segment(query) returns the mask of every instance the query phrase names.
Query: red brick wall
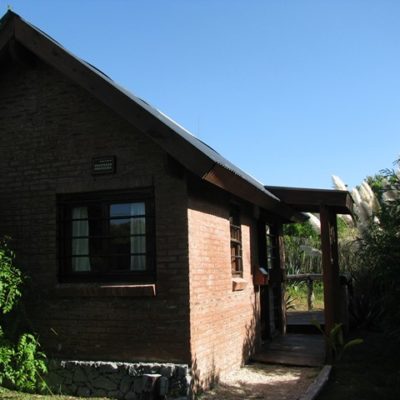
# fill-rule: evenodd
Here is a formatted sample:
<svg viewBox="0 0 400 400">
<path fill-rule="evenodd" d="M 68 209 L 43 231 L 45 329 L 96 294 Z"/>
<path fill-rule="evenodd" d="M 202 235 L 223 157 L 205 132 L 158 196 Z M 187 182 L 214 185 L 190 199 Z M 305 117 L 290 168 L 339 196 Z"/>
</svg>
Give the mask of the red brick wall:
<svg viewBox="0 0 400 400">
<path fill-rule="evenodd" d="M 188 220 L 189 226 L 190 297 L 190 313 L 191 347 L 194 370 L 199 385 L 205 387 L 222 376 L 236 369 L 246 361 L 253 346 L 259 337 L 259 329 L 257 325 L 259 310 L 259 299 L 253 288 L 251 269 L 256 262 L 256 224 L 250 210 L 242 205 L 241 222 L 243 253 L 243 277 L 247 284 L 243 291 L 233 291 L 230 255 L 229 198 L 221 192 L 213 191 L 213 195 L 205 195 L 210 189 L 206 183 L 202 187 L 192 188 L 189 198 Z"/>
<path fill-rule="evenodd" d="M 40 61 L 33 67 L 19 66 L 2 62 L 0 74 L 0 127 L 1 134 L 0 155 L 0 235 L 11 235 L 18 258 L 18 263 L 29 276 L 32 289 L 29 316 L 48 354 L 52 356 L 80 359 L 120 360 L 128 361 L 147 360 L 189 362 L 189 334 L 187 212 L 187 196 L 185 180 L 167 171 L 168 159 L 165 153 L 145 136 L 83 90 Z M 157 272 L 156 297 L 120 297 L 118 289 L 115 296 L 81 296 L 79 289 L 70 294 L 57 290 L 56 194 L 136 188 L 153 185 L 155 192 Z M 90 172 L 92 156 L 116 155 L 118 172 L 114 175 L 93 177 Z M 135 290 L 127 289 L 124 294 L 135 294 Z"/>
</svg>

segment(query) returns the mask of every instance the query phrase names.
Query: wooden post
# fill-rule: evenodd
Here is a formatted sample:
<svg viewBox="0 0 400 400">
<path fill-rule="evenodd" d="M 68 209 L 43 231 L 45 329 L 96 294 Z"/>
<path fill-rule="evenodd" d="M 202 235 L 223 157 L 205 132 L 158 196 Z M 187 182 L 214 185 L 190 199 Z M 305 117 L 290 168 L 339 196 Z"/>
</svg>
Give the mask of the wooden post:
<svg viewBox="0 0 400 400">
<path fill-rule="evenodd" d="M 340 292 L 339 269 L 338 260 L 337 237 L 337 230 L 336 215 L 327 205 L 320 205 L 321 236 L 322 260 L 324 291 L 324 304 L 325 326 L 325 330 L 328 334 L 336 323 L 340 323 Z"/>
<path fill-rule="evenodd" d="M 280 330 L 282 334 L 286 334 L 286 327 L 287 323 L 286 318 L 286 306 L 285 301 L 286 281 L 285 258 L 284 244 L 283 239 L 283 228 L 282 224 L 278 224 L 276 229 L 277 251 L 278 268 L 279 268 L 281 272 L 280 293 L 280 311 L 279 315 L 280 323 Z"/>
<path fill-rule="evenodd" d="M 307 289 L 307 301 L 308 311 L 311 311 L 313 308 L 313 279 L 310 277 L 308 277 L 306 281 Z"/>
</svg>

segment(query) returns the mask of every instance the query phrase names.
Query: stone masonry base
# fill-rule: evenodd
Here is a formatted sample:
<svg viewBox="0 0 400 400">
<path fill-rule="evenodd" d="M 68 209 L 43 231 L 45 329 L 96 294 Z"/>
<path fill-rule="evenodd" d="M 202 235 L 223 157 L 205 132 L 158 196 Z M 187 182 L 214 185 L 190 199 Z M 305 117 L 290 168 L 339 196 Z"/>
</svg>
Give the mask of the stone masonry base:
<svg viewBox="0 0 400 400">
<path fill-rule="evenodd" d="M 99 397 L 104 396 L 116 399 L 133 400 L 162 400 L 176 399 L 183 400 L 190 399 L 192 378 L 188 366 L 183 364 L 160 363 L 133 363 L 111 362 L 60 360 L 51 360 L 49 364 L 49 372 L 47 383 L 54 394 L 65 394 L 86 397 Z"/>
</svg>

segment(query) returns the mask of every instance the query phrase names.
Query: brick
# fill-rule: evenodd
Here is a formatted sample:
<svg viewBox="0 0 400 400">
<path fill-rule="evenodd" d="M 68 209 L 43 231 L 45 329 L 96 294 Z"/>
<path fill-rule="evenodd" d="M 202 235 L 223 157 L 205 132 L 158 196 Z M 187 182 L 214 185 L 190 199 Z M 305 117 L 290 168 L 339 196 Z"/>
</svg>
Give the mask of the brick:
<svg viewBox="0 0 400 400">
<path fill-rule="evenodd" d="M 195 188 L 189 191 L 188 223 L 189 227 L 190 298 L 190 304 L 192 368 L 196 377 L 196 386 L 205 388 L 215 380 L 237 368 L 247 361 L 248 355 L 244 350 L 248 343 L 256 343 L 260 338 L 255 322 L 258 316 L 259 300 L 254 290 L 251 273 L 251 259 L 257 259 L 256 244 L 251 241 L 251 230 L 256 230 L 256 221 L 244 210 L 241 215 L 243 270 L 243 280 L 248 284 L 242 286 L 240 292 L 232 291 L 232 280 L 230 256 L 230 235 L 229 218 L 230 202 L 221 194 L 214 198 L 206 193 L 205 189 L 199 191 Z"/>
<path fill-rule="evenodd" d="M 0 165 L 2 170 L 0 178 L 0 227 L 2 234 L 11 235 L 17 256 L 17 263 L 31 279 L 36 291 L 29 303 L 30 318 L 45 350 L 50 356 L 71 358 L 128 361 L 151 358 L 166 361 L 189 362 L 189 301 L 187 225 L 187 201 L 186 182 L 171 175 L 165 168 L 167 156 L 165 152 L 139 131 L 82 89 L 39 60 L 35 67 L 22 67 L 2 62 L 2 72 L 0 76 L 0 124 L 2 133 Z M 165 281 L 157 287 L 157 296 L 149 298 L 110 298 L 78 297 L 61 298 L 50 291 L 57 283 L 57 251 L 56 194 L 124 189 L 145 186 L 154 184 L 157 240 L 157 272 Z M 90 172 L 91 158 L 111 154 L 117 156 L 117 171 L 115 175 L 93 177 Z M 165 324 L 162 351 L 154 333 Z M 179 330 L 170 324 L 171 319 L 180 326 Z M 179 247 L 170 250 L 173 243 L 179 243 Z"/>
</svg>

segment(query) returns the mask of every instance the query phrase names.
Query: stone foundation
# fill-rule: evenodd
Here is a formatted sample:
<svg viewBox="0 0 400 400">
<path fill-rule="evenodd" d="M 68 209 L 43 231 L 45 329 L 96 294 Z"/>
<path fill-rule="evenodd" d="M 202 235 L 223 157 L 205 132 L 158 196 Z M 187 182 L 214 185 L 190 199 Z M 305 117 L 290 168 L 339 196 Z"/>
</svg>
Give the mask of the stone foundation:
<svg viewBox="0 0 400 400">
<path fill-rule="evenodd" d="M 51 360 L 49 366 L 48 385 L 55 394 L 59 393 L 84 397 L 110 397 L 115 399 L 136 400 L 179 399 L 185 400 L 190 398 L 192 378 L 188 366 L 183 364 L 135 363 L 56 360 Z"/>
</svg>

